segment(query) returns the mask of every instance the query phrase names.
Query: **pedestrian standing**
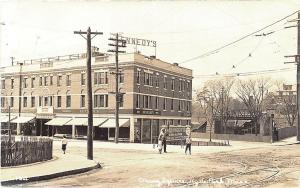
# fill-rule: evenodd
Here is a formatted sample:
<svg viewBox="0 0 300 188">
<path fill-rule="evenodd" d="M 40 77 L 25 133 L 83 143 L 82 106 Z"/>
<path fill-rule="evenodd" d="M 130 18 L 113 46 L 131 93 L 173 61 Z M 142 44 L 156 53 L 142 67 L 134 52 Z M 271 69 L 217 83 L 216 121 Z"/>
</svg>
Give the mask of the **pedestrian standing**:
<svg viewBox="0 0 300 188">
<path fill-rule="evenodd" d="M 160 155 L 162 152 L 162 147 L 163 137 L 163 133 L 162 130 L 158 138 L 158 148 Z"/>
<path fill-rule="evenodd" d="M 66 148 L 68 142 L 65 135 L 63 136 L 62 145 L 62 149 L 64 154 L 65 154 Z"/>
<path fill-rule="evenodd" d="M 187 150 L 189 150 L 189 154 L 191 155 L 191 144 L 192 140 L 190 136 L 189 135 L 186 139 L 186 143 L 185 154 L 187 154 Z"/>
<path fill-rule="evenodd" d="M 166 148 L 167 145 L 166 142 L 167 135 L 166 130 L 164 127 L 162 130 L 163 135 L 163 139 L 162 144 L 164 148 L 164 153 L 167 153 Z"/>
</svg>

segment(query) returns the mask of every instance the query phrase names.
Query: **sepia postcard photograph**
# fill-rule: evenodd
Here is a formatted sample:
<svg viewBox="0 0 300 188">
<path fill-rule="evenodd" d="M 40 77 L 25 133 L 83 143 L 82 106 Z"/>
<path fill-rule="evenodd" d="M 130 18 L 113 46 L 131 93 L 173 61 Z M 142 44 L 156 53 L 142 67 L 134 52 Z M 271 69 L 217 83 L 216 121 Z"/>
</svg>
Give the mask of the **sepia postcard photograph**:
<svg viewBox="0 0 300 188">
<path fill-rule="evenodd" d="M 0 102 L 1 160 L 0 175 L 1 187 L 48 188 L 184 188 L 300 188 L 300 0 L 119 0 L 0 0 Z"/>
</svg>

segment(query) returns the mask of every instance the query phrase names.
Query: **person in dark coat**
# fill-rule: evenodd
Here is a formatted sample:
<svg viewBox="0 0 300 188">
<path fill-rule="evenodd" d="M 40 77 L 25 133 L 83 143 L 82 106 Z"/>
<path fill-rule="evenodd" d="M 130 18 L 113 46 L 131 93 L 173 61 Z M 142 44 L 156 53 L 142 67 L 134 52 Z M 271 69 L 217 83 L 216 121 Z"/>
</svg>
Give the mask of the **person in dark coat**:
<svg viewBox="0 0 300 188">
<path fill-rule="evenodd" d="M 65 135 L 63 136 L 62 145 L 62 149 L 64 154 L 65 154 L 66 148 L 68 142 Z"/>
<path fill-rule="evenodd" d="M 167 144 L 166 143 L 167 135 L 166 130 L 164 127 L 161 132 L 162 134 L 162 144 L 164 149 L 164 153 L 167 153 L 166 148 Z"/>
</svg>

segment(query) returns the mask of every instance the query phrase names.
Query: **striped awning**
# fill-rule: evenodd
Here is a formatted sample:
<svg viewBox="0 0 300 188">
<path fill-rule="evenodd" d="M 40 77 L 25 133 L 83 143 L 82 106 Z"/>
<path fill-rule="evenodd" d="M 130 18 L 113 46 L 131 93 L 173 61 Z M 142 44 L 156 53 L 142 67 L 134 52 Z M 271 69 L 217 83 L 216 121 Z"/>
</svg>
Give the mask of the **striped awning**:
<svg viewBox="0 0 300 188">
<path fill-rule="evenodd" d="M 73 118 L 72 120 L 65 124 L 66 125 L 73 125 L 77 126 L 75 125 L 82 126 L 88 126 L 88 118 L 82 118 L 78 117 L 80 118 Z M 106 118 L 93 118 L 93 126 L 98 126 L 103 123 L 108 119 Z"/>
<path fill-rule="evenodd" d="M 44 124 L 47 125 L 58 126 L 62 126 L 66 124 L 67 123 L 73 119 L 71 118 L 57 117 L 55 118 L 54 118 L 46 123 Z"/>
<path fill-rule="evenodd" d="M 9 116 L 0 116 L 0 123 L 5 123 L 9 121 Z M 15 119 L 17 117 L 15 116 L 11 116 L 10 119 L 11 121 Z"/>
<path fill-rule="evenodd" d="M 36 117 L 32 116 L 24 117 L 26 116 L 21 116 L 19 117 L 18 117 L 12 121 L 10 122 L 15 123 L 27 123 L 31 121 Z"/>
<path fill-rule="evenodd" d="M 115 128 L 116 121 L 114 120 L 116 119 L 108 119 L 107 121 L 100 125 L 100 128 Z M 129 119 L 119 119 L 119 127 L 129 127 Z"/>
</svg>

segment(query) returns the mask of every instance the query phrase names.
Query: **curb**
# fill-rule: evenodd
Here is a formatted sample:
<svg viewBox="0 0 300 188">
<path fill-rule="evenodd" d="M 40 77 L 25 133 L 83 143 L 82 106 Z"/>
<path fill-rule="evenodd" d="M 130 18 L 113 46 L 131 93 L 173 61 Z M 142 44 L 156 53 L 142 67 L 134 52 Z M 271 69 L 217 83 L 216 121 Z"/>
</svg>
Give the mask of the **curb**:
<svg viewBox="0 0 300 188">
<path fill-rule="evenodd" d="M 55 178 L 60 177 L 66 176 L 73 175 L 86 172 L 94 169 L 101 168 L 101 166 L 98 162 L 96 163 L 95 161 L 96 165 L 89 167 L 78 169 L 76 169 L 68 171 L 60 172 L 52 174 L 45 175 L 32 177 L 27 178 L 23 178 L 11 180 L 1 181 L 1 185 L 7 185 L 9 186 L 11 185 L 22 184 L 37 181 L 47 180 Z"/>
</svg>

